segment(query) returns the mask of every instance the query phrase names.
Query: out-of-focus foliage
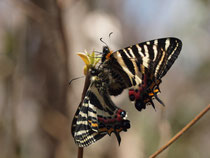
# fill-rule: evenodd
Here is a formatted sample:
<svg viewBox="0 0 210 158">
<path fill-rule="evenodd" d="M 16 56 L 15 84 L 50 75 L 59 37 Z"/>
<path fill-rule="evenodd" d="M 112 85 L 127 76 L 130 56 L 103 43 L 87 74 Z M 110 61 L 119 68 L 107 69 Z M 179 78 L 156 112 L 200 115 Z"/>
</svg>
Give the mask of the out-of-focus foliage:
<svg viewBox="0 0 210 158">
<path fill-rule="evenodd" d="M 150 107 L 139 113 L 129 101 L 127 92 L 113 99 L 117 105 L 128 111 L 128 117 L 131 121 L 131 128 L 126 133 L 122 133 L 122 141 L 119 147 L 114 136 L 104 138 L 95 144 L 85 149 L 84 157 L 99 158 L 97 157 L 110 158 L 114 157 L 127 158 L 148 157 L 175 134 L 210 102 L 210 19 L 210 0 L 195 1 L 187 0 L 156 1 L 152 0 L 145 1 L 141 0 L 115 0 L 111 1 L 95 0 L 70 0 L 17 0 L 0 0 L 0 7 L 0 158 L 17 158 L 21 157 L 40 158 L 54 157 L 61 158 L 77 157 L 77 148 L 70 133 L 71 121 L 81 98 L 84 81 L 83 79 L 75 81 L 69 86 L 68 81 L 83 74 L 84 62 L 75 54 L 86 49 L 89 53 L 95 50 L 101 52 L 104 44 L 98 40 L 102 37 L 113 51 L 136 43 L 163 37 L 174 36 L 182 40 L 183 48 L 179 57 L 164 79 L 160 87 L 162 92 L 160 97 L 166 105 L 165 109 L 156 102 L 156 112 Z M 210 115 L 208 114 L 159 157 L 172 158 L 180 157 L 201 158 L 210 157 L 209 145 L 210 129 L 209 123 Z M 114 32 L 110 39 L 108 36 L 110 32 Z"/>
</svg>

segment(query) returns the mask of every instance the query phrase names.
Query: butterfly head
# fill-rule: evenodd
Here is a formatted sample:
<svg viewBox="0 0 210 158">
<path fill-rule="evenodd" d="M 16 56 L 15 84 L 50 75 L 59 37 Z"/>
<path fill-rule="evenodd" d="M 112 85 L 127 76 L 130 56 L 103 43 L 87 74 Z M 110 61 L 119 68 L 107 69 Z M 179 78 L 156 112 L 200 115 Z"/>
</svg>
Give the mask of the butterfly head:
<svg viewBox="0 0 210 158">
<path fill-rule="evenodd" d="M 103 62 L 107 59 L 109 59 L 111 54 L 112 54 L 112 52 L 109 48 L 108 46 L 104 46 L 103 48 L 103 52 L 102 61 Z"/>
</svg>

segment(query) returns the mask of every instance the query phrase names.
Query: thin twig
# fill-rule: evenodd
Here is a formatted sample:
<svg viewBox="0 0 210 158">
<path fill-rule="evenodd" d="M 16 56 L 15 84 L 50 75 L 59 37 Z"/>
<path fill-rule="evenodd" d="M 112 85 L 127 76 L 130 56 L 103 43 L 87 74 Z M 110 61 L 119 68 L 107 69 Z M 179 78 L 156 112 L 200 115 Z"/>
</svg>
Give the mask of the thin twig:
<svg viewBox="0 0 210 158">
<path fill-rule="evenodd" d="M 173 143 L 185 132 L 196 123 L 199 119 L 205 115 L 210 108 L 210 104 L 202 111 L 191 121 L 180 131 L 170 140 L 169 139 L 168 143 L 163 146 L 157 151 L 148 158 L 155 158 L 157 156 L 169 146 Z"/>
<path fill-rule="evenodd" d="M 78 158 L 83 158 L 83 147 L 78 147 Z"/>
</svg>

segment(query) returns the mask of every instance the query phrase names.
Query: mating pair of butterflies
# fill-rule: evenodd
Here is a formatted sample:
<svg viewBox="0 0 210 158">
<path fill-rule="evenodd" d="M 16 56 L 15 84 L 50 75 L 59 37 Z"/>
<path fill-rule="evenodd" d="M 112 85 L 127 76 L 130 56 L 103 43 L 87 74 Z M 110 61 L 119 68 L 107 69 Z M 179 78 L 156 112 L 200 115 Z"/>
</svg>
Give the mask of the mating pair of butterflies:
<svg viewBox="0 0 210 158">
<path fill-rule="evenodd" d="M 182 42 L 176 38 L 161 38 L 163 39 L 158 39 L 141 43 L 118 50 L 114 52 L 110 51 L 109 46 L 104 46 L 100 63 L 96 66 L 89 68 L 90 80 L 90 84 L 83 100 L 80 104 L 77 110 L 72 123 L 72 134 L 76 144 L 80 147 L 86 147 L 100 139 L 106 135 L 111 135 L 111 132 L 115 134 L 120 145 L 121 139 L 119 135 L 121 131 L 127 131 L 130 127 L 130 122 L 127 118 L 126 111 L 116 106 L 111 100 L 110 96 L 116 96 L 122 93 L 123 89 L 129 89 L 129 99 L 135 103 L 136 109 L 140 111 L 146 108 L 147 105 L 151 105 L 155 108 L 154 104 L 152 100 L 157 99 L 160 103 L 164 105 L 162 101 L 156 96 L 160 92 L 159 85 L 163 76 L 165 75 L 177 58 L 182 48 Z"/>
</svg>

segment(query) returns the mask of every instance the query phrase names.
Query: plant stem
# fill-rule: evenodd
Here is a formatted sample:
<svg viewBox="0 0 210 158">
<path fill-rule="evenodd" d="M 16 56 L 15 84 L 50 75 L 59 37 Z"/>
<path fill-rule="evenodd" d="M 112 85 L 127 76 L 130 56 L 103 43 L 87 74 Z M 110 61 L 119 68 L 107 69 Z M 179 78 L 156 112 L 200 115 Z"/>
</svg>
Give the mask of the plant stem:
<svg viewBox="0 0 210 158">
<path fill-rule="evenodd" d="M 202 117 L 207 113 L 210 108 L 210 104 L 203 110 L 191 121 L 180 131 L 170 140 L 169 139 L 168 143 L 163 146 L 157 151 L 148 158 L 155 158 L 157 156 L 169 146 L 173 143 L 185 132 L 193 125 Z"/>
<path fill-rule="evenodd" d="M 78 158 L 83 158 L 83 147 L 78 147 Z"/>
</svg>

